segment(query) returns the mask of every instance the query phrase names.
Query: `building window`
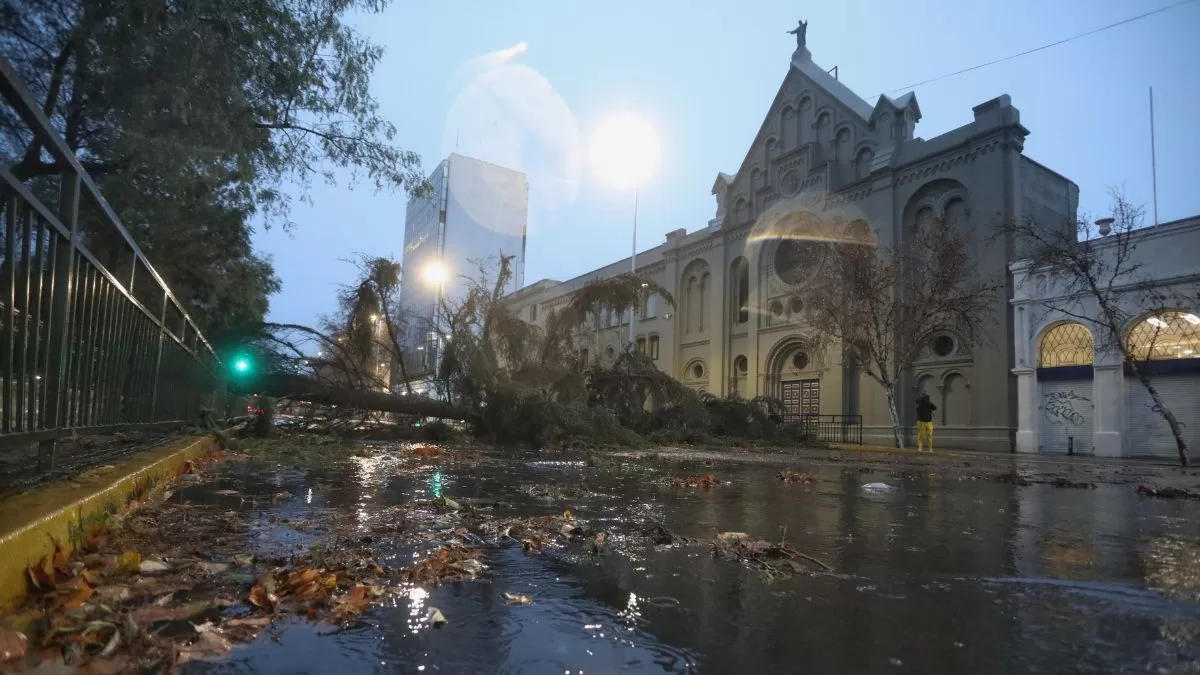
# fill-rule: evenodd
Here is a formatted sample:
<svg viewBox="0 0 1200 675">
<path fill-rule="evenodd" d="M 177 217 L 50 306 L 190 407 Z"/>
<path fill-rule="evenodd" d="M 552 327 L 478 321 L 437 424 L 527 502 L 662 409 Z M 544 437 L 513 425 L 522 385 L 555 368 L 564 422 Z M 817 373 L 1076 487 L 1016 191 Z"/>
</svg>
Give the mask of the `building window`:
<svg viewBox="0 0 1200 675">
<path fill-rule="evenodd" d="M 1039 344 L 1038 367 L 1049 368 L 1055 367 L 1092 365 L 1094 360 L 1094 348 L 1092 335 L 1084 325 L 1073 322 L 1057 324 L 1046 331 Z"/>
<path fill-rule="evenodd" d="M 735 372 L 739 375 L 745 375 L 748 370 L 748 360 L 744 355 L 740 355 L 735 358 L 734 363 Z"/>
<path fill-rule="evenodd" d="M 1151 361 L 1200 358 L 1200 316 L 1194 313 L 1182 312 L 1166 312 L 1147 317 L 1135 324 L 1128 337 L 1128 347 L 1134 359 L 1138 361 Z"/>
<path fill-rule="evenodd" d="M 953 337 L 946 334 L 942 334 L 933 338 L 930 345 L 932 352 L 939 357 L 946 357 L 952 354 L 955 349 L 955 341 Z"/>
<path fill-rule="evenodd" d="M 636 341 L 636 348 L 638 353 L 646 354 L 647 343 L 646 338 L 642 337 L 638 337 Z"/>
<path fill-rule="evenodd" d="M 649 319 L 655 317 L 657 312 L 657 294 L 651 293 L 646 296 L 643 305 L 643 318 Z"/>
<path fill-rule="evenodd" d="M 652 360 L 657 360 L 659 357 L 659 336 L 653 334 L 649 339 L 649 355 Z"/>
<path fill-rule="evenodd" d="M 589 366 L 589 350 L 585 348 L 580 350 L 580 359 L 581 367 L 586 368 Z"/>
<path fill-rule="evenodd" d="M 734 323 L 739 324 L 747 323 L 749 318 L 749 268 L 747 260 L 739 257 L 733 264 L 733 289 L 736 300 Z"/>
<path fill-rule="evenodd" d="M 797 352 L 792 359 L 792 365 L 797 370 L 805 370 L 809 364 L 809 356 L 804 352 Z"/>
<path fill-rule="evenodd" d="M 538 308 L 537 304 L 532 304 L 529 309 L 530 323 L 536 323 L 538 318 Z"/>
<path fill-rule="evenodd" d="M 792 297 L 789 302 L 789 312 L 794 315 L 798 315 L 803 311 L 804 305 L 802 300 L 798 297 Z"/>
</svg>

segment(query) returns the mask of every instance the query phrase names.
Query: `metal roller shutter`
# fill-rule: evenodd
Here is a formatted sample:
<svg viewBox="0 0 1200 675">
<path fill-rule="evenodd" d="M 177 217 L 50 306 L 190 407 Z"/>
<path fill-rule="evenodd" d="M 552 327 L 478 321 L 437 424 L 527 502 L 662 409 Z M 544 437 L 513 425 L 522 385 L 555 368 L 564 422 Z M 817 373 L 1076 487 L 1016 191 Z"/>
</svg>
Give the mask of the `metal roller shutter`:
<svg viewBox="0 0 1200 675">
<path fill-rule="evenodd" d="M 1127 415 L 1125 441 L 1126 454 L 1137 457 L 1145 456 L 1177 458 L 1177 445 L 1167 422 L 1154 408 L 1153 400 L 1142 384 L 1133 378 L 1126 378 Z M 1200 374 L 1152 375 L 1151 381 L 1161 398 L 1183 426 L 1183 434 L 1191 456 L 1200 450 Z"/>
<path fill-rule="evenodd" d="M 1040 381 L 1041 401 L 1039 407 L 1040 453 L 1068 453 L 1069 439 L 1073 438 L 1075 452 L 1079 454 L 1091 454 L 1094 450 L 1094 427 L 1093 423 L 1094 411 L 1091 380 Z"/>
</svg>

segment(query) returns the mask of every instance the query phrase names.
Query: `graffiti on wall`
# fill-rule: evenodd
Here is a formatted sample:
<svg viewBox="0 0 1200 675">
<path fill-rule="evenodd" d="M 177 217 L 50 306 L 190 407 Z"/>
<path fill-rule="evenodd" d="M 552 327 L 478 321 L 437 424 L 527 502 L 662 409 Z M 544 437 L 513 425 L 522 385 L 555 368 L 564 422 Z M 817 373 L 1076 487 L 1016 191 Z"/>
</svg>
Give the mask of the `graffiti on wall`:
<svg viewBox="0 0 1200 675">
<path fill-rule="evenodd" d="M 1086 418 L 1081 411 L 1084 406 L 1091 405 L 1091 400 L 1072 391 L 1054 392 L 1044 395 L 1043 411 L 1047 420 L 1053 424 L 1078 426 L 1086 423 Z"/>
</svg>

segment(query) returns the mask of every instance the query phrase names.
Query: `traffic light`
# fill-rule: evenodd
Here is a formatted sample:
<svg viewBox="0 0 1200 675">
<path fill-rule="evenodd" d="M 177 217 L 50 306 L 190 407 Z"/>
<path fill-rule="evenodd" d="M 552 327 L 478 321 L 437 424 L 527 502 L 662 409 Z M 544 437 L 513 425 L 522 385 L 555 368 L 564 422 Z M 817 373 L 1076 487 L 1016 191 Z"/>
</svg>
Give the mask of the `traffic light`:
<svg viewBox="0 0 1200 675">
<path fill-rule="evenodd" d="M 250 371 L 251 367 L 249 359 L 245 357 L 237 357 L 233 362 L 233 368 L 235 373 L 240 374 L 246 374 Z"/>
</svg>

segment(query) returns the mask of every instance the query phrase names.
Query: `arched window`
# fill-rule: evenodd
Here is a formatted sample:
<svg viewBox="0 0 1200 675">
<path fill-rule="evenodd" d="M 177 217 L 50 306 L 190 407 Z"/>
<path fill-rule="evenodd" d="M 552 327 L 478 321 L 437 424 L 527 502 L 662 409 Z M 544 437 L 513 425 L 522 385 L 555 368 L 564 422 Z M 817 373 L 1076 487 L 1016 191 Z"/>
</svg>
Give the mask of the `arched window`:
<svg viewBox="0 0 1200 675">
<path fill-rule="evenodd" d="M 705 327 L 706 306 L 708 299 L 710 280 L 710 275 L 706 273 L 700 278 L 699 291 L 699 301 L 697 307 L 697 332 L 703 332 Z"/>
<path fill-rule="evenodd" d="M 1092 336 L 1089 330 L 1080 323 L 1068 322 L 1053 326 L 1044 333 L 1038 346 L 1038 367 L 1047 368 L 1069 366 L 1081 366 L 1092 365 L 1094 361 L 1094 345 Z"/>
<path fill-rule="evenodd" d="M 950 426 L 967 426 L 970 422 L 970 399 L 966 380 L 961 374 L 953 373 L 946 376 L 943 382 L 941 413 L 943 417 L 943 424 Z"/>
<path fill-rule="evenodd" d="M 658 360 L 659 356 L 659 343 L 660 339 L 658 335 L 651 335 L 649 338 L 649 355 L 652 360 Z"/>
<path fill-rule="evenodd" d="M 1200 317 L 1195 313 L 1176 311 L 1163 312 L 1145 317 L 1135 323 L 1128 336 L 1128 347 L 1135 361 L 1150 361 L 1200 358 Z"/>
<path fill-rule="evenodd" d="M 847 127 L 842 127 L 835 136 L 833 150 L 834 160 L 839 164 L 847 163 L 850 159 L 849 154 L 851 151 L 851 132 Z"/>
<path fill-rule="evenodd" d="M 740 257 L 732 264 L 732 294 L 735 299 L 734 320 L 735 324 L 747 323 L 749 316 L 749 266 L 745 258 Z"/>
<path fill-rule="evenodd" d="M 699 311 L 700 301 L 700 291 L 698 279 L 695 276 L 688 278 L 686 286 L 684 313 L 683 321 L 686 334 L 693 332 L 696 321 L 696 315 Z"/>
<path fill-rule="evenodd" d="M 873 152 L 868 148 L 864 148 L 859 151 L 856 160 L 856 179 L 863 179 L 869 176 L 871 172 L 871 166 L 873 159 Z"/>
</svg>

